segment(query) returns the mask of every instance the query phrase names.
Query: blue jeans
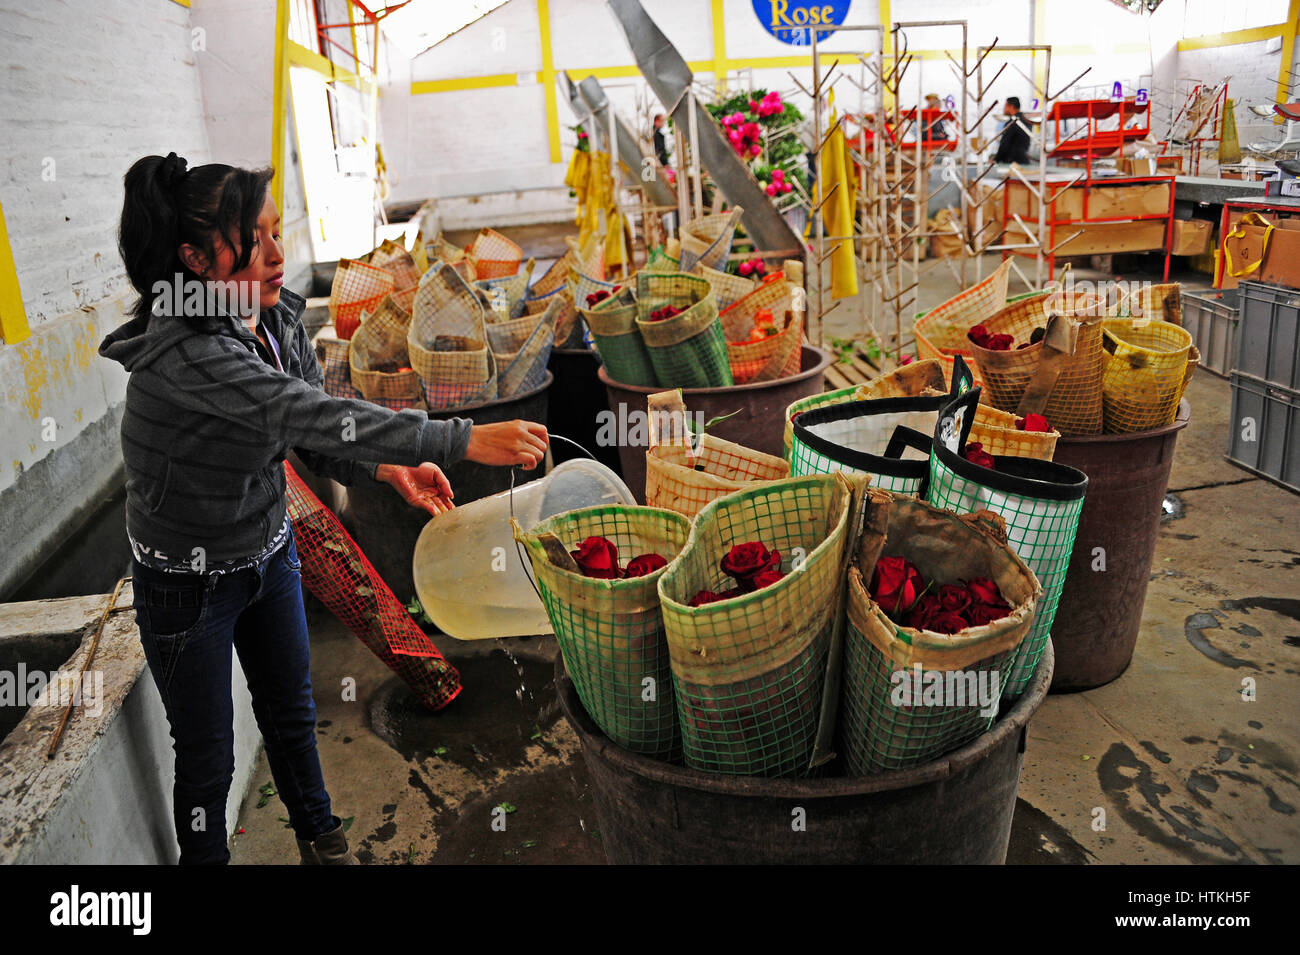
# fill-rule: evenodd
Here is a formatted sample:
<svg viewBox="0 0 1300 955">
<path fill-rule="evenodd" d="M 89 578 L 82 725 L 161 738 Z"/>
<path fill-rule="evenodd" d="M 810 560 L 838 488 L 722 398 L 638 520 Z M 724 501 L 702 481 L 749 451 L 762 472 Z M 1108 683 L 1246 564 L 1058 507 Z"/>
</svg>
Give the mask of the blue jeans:
<svg viewBox="0 0 1300 955">
<path fill-rule="evenodd" d="M 309 643 L 301 591 L 300 565 L 293 537 L 256 567 L 225 575 L 164 573 L 134 562 L 133 570 L 134 608 L 144 652 L 168 717 L 175 751 L 174 820 L 182 864 L 224 864 L 229 862 L 225 814 L 234 768 L 232 649 L 237 653 L 251 692 L 253 711 L 262 735 L 274 783 L 298 838 L 311 840 L 337 826 L 323 781 L 314 732 L 316 717 L 310 678 Z"/>
</svg>

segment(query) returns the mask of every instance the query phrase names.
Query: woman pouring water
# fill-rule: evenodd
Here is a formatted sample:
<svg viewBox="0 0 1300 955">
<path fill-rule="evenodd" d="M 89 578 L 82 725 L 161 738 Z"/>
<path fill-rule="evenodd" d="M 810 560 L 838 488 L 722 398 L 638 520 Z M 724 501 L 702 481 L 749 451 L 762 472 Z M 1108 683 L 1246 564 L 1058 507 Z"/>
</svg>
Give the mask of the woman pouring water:
<svg viewBox="0 0 1300 955">
<path fill-rule="evenodd" d="M 434 508 L 433 499 L 453 495 L 442 468 L 463 460 L 533 469 L 543 460 L 549 439 L 542 424 L 517 420 L 480 426 L 460 417 L 438 422 L 415 410 L 393 412 L 365 401 L 332 398 L 322 391 L 323 375 L 301 320 L 305 299 L 282 286 L 284 261 L 279 214 L 267 187 L 273 172 L 210 164 L 191 169 L 175 154 L 142 158 L 127 171 L 118 245 L 131 283 L 140 296 L 130 320 L 107 336 L 98 351 L 130 372 L 120 436 L 127 474 L 127 529 L 133 553 L 134 608 L 144 651 L 168 717 L 175 748 L 174 821 L 182 864 L 228 863 L 225 812 L 234 767 L 231 650 L 239 655 L 274 779 L 306 864 L 355 864 L 323 781 L 316 743 L 308 641 L 296 547 L 286 509 L 284 460 L 291 450 L 315 473 L 349 485 L 377 481 L 392 485 L 412 506 Z"/>
</svg>

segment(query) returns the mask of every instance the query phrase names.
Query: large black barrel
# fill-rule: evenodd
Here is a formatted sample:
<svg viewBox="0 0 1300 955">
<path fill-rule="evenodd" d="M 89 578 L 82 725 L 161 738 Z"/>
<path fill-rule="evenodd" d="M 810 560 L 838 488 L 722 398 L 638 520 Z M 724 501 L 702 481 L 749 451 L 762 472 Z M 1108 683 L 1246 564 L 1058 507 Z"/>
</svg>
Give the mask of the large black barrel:
<svg viewBox="0 0 1300 955">
<path fill-rule="evenodd" d="M 561 707 L 579 737 L 590 778 L 602 843 L 610 862 L 618 864 L 835 864 L 998 864 L 1005 863 L 1029 721 L 1046 696 L 1052 675 L 1053 657 L 1050 642 L 1025 693 L 1000 717 L 991 730 L 964 747 L 923 766 L 864 777 L 793 780 L 718 775 L 693 770 L 632 754 L 604 736 L 582 707 L 560 657 L 556 657 L 556 684 Z"/>
<path fill-rule="evenodd" d="M 1067 575 L 1051 632 L 1057 660 L 1052 691 L 1090 689 L 1117 679 L 1129 665 L 1136 646 L 1178 434 L 1190 421 L 1190 405 L 1183 399 L 1173 424 L 1145 432 L 1059 438 L 1053 459 L 1083 471 L 1088 477 L 1088 487 Z"/>
</svg>

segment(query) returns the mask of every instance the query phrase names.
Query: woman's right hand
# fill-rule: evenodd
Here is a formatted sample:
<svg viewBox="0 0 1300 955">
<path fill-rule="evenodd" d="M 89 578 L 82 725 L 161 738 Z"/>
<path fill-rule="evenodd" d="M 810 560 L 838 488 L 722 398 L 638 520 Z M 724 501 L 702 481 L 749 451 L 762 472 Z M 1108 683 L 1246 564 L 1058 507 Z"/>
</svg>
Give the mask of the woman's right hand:
<svg viewBox="0 0 1300 955">
<path fill-rule="evenodd" d="M 503 466 L 518 465 L 530 470 L 542 462 L 548 445 L 548 436 L 545 426 L 540 423 L 516 419 L 511 421 L 473 426 L 465 459 L 488 465 Z"/>
</svg>

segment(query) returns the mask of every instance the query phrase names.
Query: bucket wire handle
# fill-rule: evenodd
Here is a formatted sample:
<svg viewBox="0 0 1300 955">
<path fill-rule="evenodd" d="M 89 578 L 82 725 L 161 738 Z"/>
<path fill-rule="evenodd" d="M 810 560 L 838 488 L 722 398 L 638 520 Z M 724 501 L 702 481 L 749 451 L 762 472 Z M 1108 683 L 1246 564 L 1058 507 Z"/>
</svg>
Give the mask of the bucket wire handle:
<svg viewBox="0 0 1300 955">
<path fill-rule="evenodd" d="M 513 534 L 517 553 L 526 576 L 540 601 L 544 602 L 531 571 L 531 563 L 522 548 L 518 533 Z M 513 465 L 510 469 L 510 480 L 508 500 L 512 526 L 522 532 L 522 527 L 516 522 L 513 506 L 513 492 L 515 484 L 515 473 L 516 469 Z M 585 454 L 594 461 L 598 461 L 595 455 L 579 443 L 562 435 L 555 433 L 548 433 L 548 439 L 559 439 L 572 445 Z"/>
</svg>

